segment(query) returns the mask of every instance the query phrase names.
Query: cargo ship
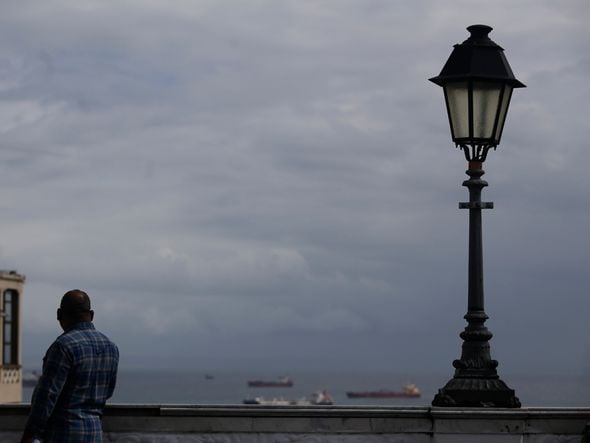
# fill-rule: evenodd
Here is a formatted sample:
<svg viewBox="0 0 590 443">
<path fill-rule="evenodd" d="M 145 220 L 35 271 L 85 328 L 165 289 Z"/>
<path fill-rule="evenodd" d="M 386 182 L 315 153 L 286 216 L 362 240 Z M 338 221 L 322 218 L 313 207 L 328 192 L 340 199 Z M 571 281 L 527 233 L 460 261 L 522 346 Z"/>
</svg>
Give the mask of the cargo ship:
<svg viewBox="0 0 590 443">
<path fill-rule="evenodd" d="M 273 381 L 257 380 L 252 380 L 248 381 L 248 386 L 251 387 L 292 387 L 294 384 L 292 380 L 288 377 L 282 377 L 277 380 Z"/>
<path fill-rule="evenodd" d="M 311 406 L 332 405 L 334 404 L 333 399 L 327 391 L 324 390 L 313 393 L 310 398 L 304 398 L 292 400 L 281 398 L 276 398 L 266 399 L 263 397 L 257 397 L 249 399 L 245 399 L 242 403 L 252 405 L 275 406 Z"/>
<path fill-rule="evenodd" d="M 384 398 L 418 398 L 422 395 L 419 389 L 415 384 L 409 384 L 404 387 L 402 391 L 381 390 L 373 391 L 350 391 L 346 392 L 347 398 L 378 398 L 376 399 Z"/>
</svg>

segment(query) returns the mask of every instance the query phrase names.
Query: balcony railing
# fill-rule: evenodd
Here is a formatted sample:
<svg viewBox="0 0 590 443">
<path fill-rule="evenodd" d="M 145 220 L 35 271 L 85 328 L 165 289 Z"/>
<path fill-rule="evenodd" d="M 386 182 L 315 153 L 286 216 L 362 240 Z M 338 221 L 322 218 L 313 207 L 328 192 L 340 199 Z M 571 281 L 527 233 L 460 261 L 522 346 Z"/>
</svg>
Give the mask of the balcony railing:
<svg viewBox="0 0 590 443">
<path fill-rule="evenodd" d="M 20 383 L 22 379 L 22 369 L 20 365 L 0 365 L 0 383 L 5 384 L 11 384 Z"/>
</svg>

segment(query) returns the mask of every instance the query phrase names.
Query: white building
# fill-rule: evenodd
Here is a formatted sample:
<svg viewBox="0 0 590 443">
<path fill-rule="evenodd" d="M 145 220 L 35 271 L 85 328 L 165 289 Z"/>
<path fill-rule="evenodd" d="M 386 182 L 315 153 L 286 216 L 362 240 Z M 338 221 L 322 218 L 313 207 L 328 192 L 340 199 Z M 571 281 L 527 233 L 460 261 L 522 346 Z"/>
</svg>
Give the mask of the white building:
<svg viewBox="0 0 590 443">
<path fill-rule="evenodd" d="M 22 402 L 22 368 L 21 345 L 21 306 L 23 287 L 25 280 L 25 276 L 19 274 L 15 271 L 0 271 L 0 333 L 1 355 L 2 360 L 0 368 L 0 403 Z"/>
</svg>

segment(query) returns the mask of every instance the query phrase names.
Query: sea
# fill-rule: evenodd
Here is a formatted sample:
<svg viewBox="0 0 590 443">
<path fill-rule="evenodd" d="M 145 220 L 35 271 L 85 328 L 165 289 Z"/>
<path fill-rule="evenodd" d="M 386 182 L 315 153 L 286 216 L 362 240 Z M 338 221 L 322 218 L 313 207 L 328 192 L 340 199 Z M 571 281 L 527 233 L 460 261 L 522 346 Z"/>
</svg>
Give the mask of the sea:
<svg viewBox="0 0 590 443">
<path fill-rule="evenodd" d="M 380 406 L 429 406 L 436 392 L 451 378 L 453 374 L 407 374 L 344 372 L 295 372 L 284 374 L 250 371 L 149 370 L 121 370 L 118 375 L 117 386 L 113 397 L 108 403 L 130 404 L 162 404 L 237 405 L 256 397 L 296 400 L 310 397 L 314 392 L 326 390 L 332 397 L 335 405 Z M 514 390 L 524 407 L 590 407 L 590 374 L 574 376 L 508 375 L 501 374 L 501 378 Z M 421 398 L 365 399 L 348 399 L 346 391 L 386 390 L 402 390 L 407 383 L 415 383 L 421 391 Z M 250 388 L 247 380 L 276 380 L 282 376 L 289 376 L 295 384 L 290 388 Z M 30 402 L 33 387 L 24 387 L 23 392 L 23 402 Z"/>
</svg>

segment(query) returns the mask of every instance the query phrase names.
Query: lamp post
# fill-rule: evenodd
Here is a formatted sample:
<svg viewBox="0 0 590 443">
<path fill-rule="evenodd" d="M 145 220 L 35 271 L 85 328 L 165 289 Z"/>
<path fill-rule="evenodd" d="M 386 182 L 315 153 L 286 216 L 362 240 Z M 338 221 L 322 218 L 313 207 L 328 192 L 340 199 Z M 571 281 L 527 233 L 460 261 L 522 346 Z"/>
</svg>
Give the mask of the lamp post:
<svg viewBox="0 0 590 443">
<path fill-rule="evenodd" d="M 496 149 L 501 137 L 513 89 L 526 86 L 515 78 L 501 48 L 488 37 L 491 27 L 484 25 L 472 25 L 466 29 L 472 34 L 462 43 L 456 45 L 439 75 L 429 80 L 443 88 L 452 137 L 457 147 L 462 149 L 468 162 L 468 169 L 466 173 L 470 178 L 462 183 L 469 191 L 469 202 L 459 204 L 459 208 L 469 209 L 468 311 L 465 318 L 468 324 L 460 335 L 463 340 L 461 358 L 452 362 L 455 369 L 454 377 L 440 390 L 431 403 L 435 406 L 490 407 L 520 407 L 520 402 L 513 391 L 499 377 L 496 370 L 498 362 L 491 358 L 489 342 L 493 335 L 484 325 L 487 318 L 484 308 L 483 264 L 481 209 L 493 209 L 493 203 L 481 201 L 481 191 L 488 183 L 481 178 L 484 173 L 482 167 L 490 148 Z"/>
</svg>

